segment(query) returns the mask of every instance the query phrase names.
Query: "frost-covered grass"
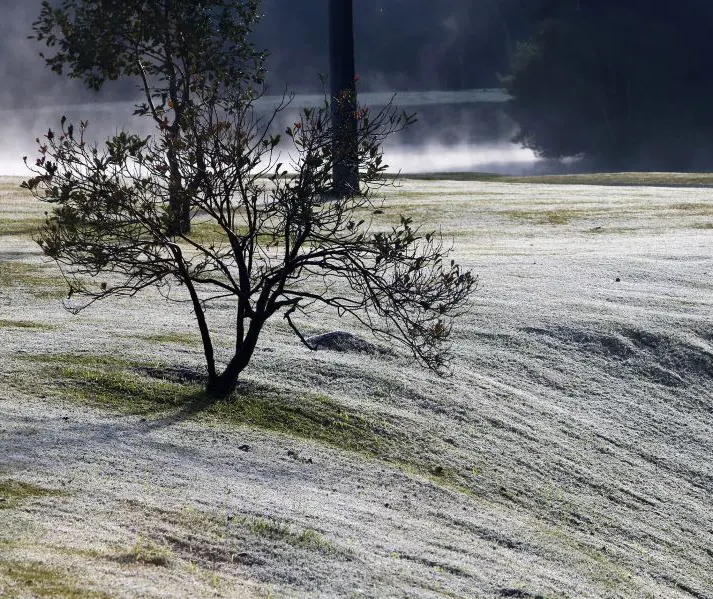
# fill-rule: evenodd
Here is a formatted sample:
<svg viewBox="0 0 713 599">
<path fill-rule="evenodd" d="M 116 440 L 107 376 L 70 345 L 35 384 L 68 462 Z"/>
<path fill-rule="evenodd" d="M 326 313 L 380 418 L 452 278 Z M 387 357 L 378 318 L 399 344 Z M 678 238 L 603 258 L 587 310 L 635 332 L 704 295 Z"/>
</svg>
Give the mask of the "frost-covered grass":
<svg viewBox="0 0 713 599">
<path fill-rule="evenodd" d="M 390 192 L 378 226 L 387 226 L 403 213 L 453 237 L 455 257 L 481 277 L 470 314 L 455 328 L 455 376 L 442 381 L 410 364 L 402 354 L 309 353 L 279 320 L 271 325 L 233 402 L 200 403 L 201 348 L 188 308 L 151 294 L 96 306 L 79 316 L 70 316 L 40 290 L 54 288 L 56 273 L 42 262 L 28 236 L 0 236 L 0 257 L 23 284 L 6 279 L 0 289 L 0 456 L 0 480 L 61 494 L 26 493 L 0 512 L 0 596 L 26 597 L 29 577 L 73 596 L 152 597 L 590 597 L 713 598 L 713 509 L 713 430 L 710 388 L 713 377 L 713 198 L 707 188 L 635 186 L 637 173 L 616 178 L 626 186 L 575 185 L 490 181 L 407 180 Z M 306 323 L 311 333 L 347 328 L 366 336 L 355 324 L 324 313 Z M 12 204 L 27 218 L 38 218 L 43 209 L 16 195 Z M 217 337 L 230 322 L 227 304 L 210 313 Z M 647 184 L 695 183 L 677 175 L 648 175 Z M 12 212 L 6 206 L 0 185 L 0 215 Z"/>
<path fill-rule="evenodd" d="M 505 182 L 529 184 L 547 184 L 633 186 L 695 187 L 713 187 L 713 173 L 682 173 L 648 172 L 602 173 L 568 174 L 564 175 L 537 175 L 515 176 L 473 172 L 445 172 L 438 173 L 408 174 L 404 176 L 414 180 L 439 180 L 481 182 Z"/>
</svg>

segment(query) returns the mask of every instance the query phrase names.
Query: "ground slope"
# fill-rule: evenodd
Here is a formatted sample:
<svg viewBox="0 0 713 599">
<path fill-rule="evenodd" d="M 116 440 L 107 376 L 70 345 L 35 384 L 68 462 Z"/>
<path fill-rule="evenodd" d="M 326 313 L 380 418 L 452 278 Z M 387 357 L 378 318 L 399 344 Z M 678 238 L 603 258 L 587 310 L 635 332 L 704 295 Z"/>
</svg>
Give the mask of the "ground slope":
<svg viewBox="0 0 713 599">
<path fill-rule="evenodd" d="M 384 225 L 403 212 L 454 237 L 455 256 L 478 273 L 480 284 L 469 315 L 455 332 L 455 377 L 441 381 L 409 364 L 400 353 L 359 354 L 305 350 L 279 322 L 266 337 L 236 398 L 229 404 L 204 405 L 194 378 L 202 368 L 199 341 L 188 309 L 151 295 L 97 306 L 75 317 L 57 307 L 63 286 L 28 239 L 42 210 L 17 193 L 14 180 L 1 181 L 0 194 L 0 597 L 629 597 L 713 598 L 713 437 L 711 383 L 713 374 L 712 281 L 713 202 L 707 189 L 524 184 L 502 182 L 406 181 L 389 195 Z M 350 326 L 326 314 L 311 324 L 313 334 Z"/>
</svg>

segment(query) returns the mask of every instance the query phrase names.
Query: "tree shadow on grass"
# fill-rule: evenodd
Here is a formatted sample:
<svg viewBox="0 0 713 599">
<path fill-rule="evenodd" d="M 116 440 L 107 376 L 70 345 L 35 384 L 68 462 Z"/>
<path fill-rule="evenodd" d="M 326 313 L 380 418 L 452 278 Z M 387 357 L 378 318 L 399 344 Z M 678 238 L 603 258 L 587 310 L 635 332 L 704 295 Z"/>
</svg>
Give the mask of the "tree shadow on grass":
<svg viewBox="0 0 713 599">
<path fill-rule="evenodd" d="M 364 414 L 325 395 L 302 390 L 288 389 L 250 380 L 239 381 L 236 389 L 228 398 L 216 399 L 208 395 L 204 390 L 206 376 L 204 371 L 172 367 L 147 368 L 141 366 L 136 372 L 159 381 L 184 384 L 184 391 L 178 397 L 174 395 L 170 405 L 158 402 L 155 406 L 155 418 L 146 423 L 144 430 L 156 430 L 199 417 L 205 417 L 217 423 L 262 430 L 323 443 L 370 456 L 391 455 L 390 448 L 396 445 L 403 436 L 397 427 L 386 422 L 384 417 L 376 418 L 372 415 Z M 166 407 L 173 408 L 167 413 Z"/>
<path fill-rule="evenodd" d="M 251 403 L 275 396 L 277 390 L 251 381 L 239 381 L 236 390 L 227 398 L 220 399 L 210 396 L 205 390 L 207 375 L 204 369 L 171 366 L 159 367 L 149 367 L 141 366 L 133 368 L 134 371 L 149 378 L 184 385 L 186 389 L 186 393 L 176 400 L 176 409 L 171 413 L 151 422 L 148 426 L 152 430 L 180 423 L 200 415 L 211 413 L 219 417 L 235 420 L 233 405 L 241 403 Z"/>
</svg>

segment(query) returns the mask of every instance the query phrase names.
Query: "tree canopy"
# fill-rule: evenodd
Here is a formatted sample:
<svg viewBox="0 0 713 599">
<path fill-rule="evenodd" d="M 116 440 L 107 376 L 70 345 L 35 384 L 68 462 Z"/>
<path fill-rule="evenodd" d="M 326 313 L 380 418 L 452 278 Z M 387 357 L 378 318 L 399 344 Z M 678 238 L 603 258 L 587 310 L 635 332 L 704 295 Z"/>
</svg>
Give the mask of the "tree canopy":
<svg viewBox="0 0 713 599">
<path fill-rule="evenodd" d="M 52 52 L 44 56 L 47 66 L 58 74 L 81 80 L 91 89 L 98 90 L 109 80 L 127 78 L 135 81 L 145 99 L 136 106 L 136 114 L 148 117 L 169 134 L 165 148 L 171 173 L 172 213 L 167 225 L 172 231 L 185 232 L 190 228 L 189 204 L 184 191 L 195 183 L 182 178 L 178 165 L 182 131 L 187 127 L 185 120 L 195 105 L 198 91 L 205 93 L 208 85 L 226 101 L 238 104 L 252 98 L 263 83 L 265 53 L 257 51 L 251 43 L 250 35 L 258 19 L 258 0 L 212 0 L 208 2 L 193 2 L 185 0 L 132 0 L 120 1 L 64 0 L 58 8 L 46 0 L 41 3 L 41 12 L 33 27 L 36 39 Z"/>
</svg>

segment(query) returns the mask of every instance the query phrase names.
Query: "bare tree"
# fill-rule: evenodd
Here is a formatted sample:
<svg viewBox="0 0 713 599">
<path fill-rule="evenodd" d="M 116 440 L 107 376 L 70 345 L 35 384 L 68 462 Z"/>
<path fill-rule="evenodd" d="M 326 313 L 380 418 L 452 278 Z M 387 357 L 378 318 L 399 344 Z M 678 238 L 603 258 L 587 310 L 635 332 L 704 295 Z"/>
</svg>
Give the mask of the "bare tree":
<svg viewBox="0 0 713 599">
<path fill-rule="evenodd" d="M 266 122 L 254 116 L 253 99 L 225 94 L 222 85 L 209 79 L 195 78 L 194 100 L 183 116 L 179 151 L 175 153 L 181 178 L 193 184 L 184 191 L 194 225 L 191 232 L 170 232 L 165 225 L 172 219 L 173 167 L 167 159 L 167 148 L 177 143 L 170 130 L 161 127 L 147 139 L 122 131 L 101 147 L 85 142 L 86 121 L 74 129 L 63 117 L 60 131 L 51 131 L 40 141 L 39 158 L 29 168 L 36 175 L 22 184 L 38 198 L 54 205 L 37 240 L 45 253 L 61 266 L 69 285 L 69 308 L 77 311 L 101 298 L 135 294 L 148 287 L 158 287 L 172 298 L 183 298 L 192 304 L 201 335 L 208 374 L 207 392 L 219 398 L 230 394 L 251 358 L 266 321 L 279 313 L 305 344 L 296 318 L 324 306 L 355 317 L 375 333 L 400 342 L 425 366 L 441 372 L 447 365 L 450 321 L 462 311 L 476 279 L 447 258 L 450 251 L 436 232 L 421 233 L 405 216 L 394 226 L 377 231 L 371 220 L 384 209 L 374 194 L 385 183 L 381 146 L 384 138 L 408 124 L 413 118 L 389 106 L 372 115 L 367 108 L 356 109 L 359 186 L 340 196 L 331 193 L 335 155 L 329 105 L 305 109 L 280 139 L 270 127 L 286 102 Z M 233 356 L 221 370 L 216 362 L 206 309 L 216 300 L 234 302 L 235 312 Z"/>
</svg>

